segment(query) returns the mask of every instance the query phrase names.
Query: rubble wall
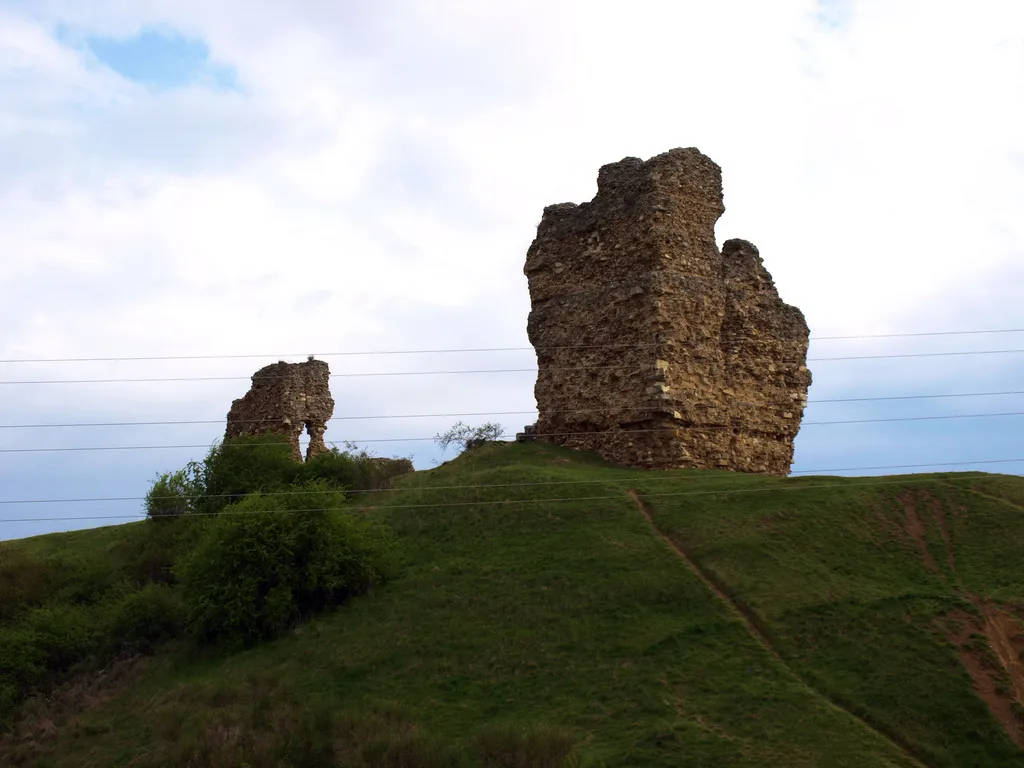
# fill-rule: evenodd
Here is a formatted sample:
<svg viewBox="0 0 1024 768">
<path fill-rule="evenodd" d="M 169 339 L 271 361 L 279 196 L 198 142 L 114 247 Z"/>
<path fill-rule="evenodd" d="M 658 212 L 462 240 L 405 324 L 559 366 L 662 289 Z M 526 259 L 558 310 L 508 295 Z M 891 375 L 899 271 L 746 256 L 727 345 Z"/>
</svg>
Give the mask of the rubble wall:
<svg viewBox="0 0 1024 768">
<path fill-rule="evenodd" d="M 525 264 L 531 299 L 527 333 L 536 350 L 539 368 L 535 391 L 540 416 L 528 435 L 574 448 L 592 450 L 617 463 L 654 468 L 721 468 L 768 474 L 788 474 L 811 375 L 805 364 L 809 333 L 801 311 L 782 302 L 755 246 L 743 240 L 728 240 L 719 252 L 713 227 L 723 212 L 721 169 L 696 149 L 674 149 L 645 161 L 632 157 L 600 168 L 597 194 L 590 203 L 547 206 Z"/>
</svg>

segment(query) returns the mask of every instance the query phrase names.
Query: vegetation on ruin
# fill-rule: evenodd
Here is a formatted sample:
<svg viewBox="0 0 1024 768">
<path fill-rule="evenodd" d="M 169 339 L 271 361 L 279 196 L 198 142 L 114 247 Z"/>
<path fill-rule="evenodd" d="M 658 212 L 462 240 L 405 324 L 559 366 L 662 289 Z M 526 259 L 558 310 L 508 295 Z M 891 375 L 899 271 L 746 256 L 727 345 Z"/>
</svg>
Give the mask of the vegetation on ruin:
<svg viewBox="0 0 1024 768">
<path fill-rule="evenodd" d="M 503 437 L 504 429 L 500 423 L 489 422 L 476 426 L 468 425 L 461 421 L 459 421 L 445 432 L 436 434 L 432 440 L 444 451 L 453 445 L 462 450 L 468 449 L 499 440 Z"/>
<path fill-rule="evenodd" d="M 194 552 L 211 529 L 257 518 L 195 515 L 0 543 L 0 686 L 49 691 L 20 705 L 0 740 L 0 764 L 99 766 L 679 766 L 1024 766 L 1021 747 L 1021 619 L 1024 615 L 1024 480 L 978 472 L 875 478 L 780 478 L 707 471 L 648 472 L 611 466 L 585 455 L 533 443 L 483 445 L 436 469 L 399 477 L 392 491 L 350 496 L 338 513 L 348 522 L 391 532 L 397 544 L 388 579 L 324 612 L 292 617 L 282 635 L 238 651 L 222 643 L 199 649 L 189 637 L 190 610 L 176 553 Z M 266 488 L 242 501 L 255 512 L 274 498 Z M 62 671 L 48 690 L 38 669 Z M 28 677 L 10 682 L 12 666 Z"/>
</svg>

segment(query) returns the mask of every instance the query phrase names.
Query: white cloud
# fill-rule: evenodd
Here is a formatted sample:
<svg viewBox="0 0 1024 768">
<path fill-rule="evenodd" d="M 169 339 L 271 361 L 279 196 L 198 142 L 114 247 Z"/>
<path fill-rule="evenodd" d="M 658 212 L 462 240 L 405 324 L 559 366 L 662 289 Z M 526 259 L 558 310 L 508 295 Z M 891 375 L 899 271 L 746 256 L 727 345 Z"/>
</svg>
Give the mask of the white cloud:
<svg viewBox="0 0 1024 768">
<path fill-rule="evenodd" d="M 817 335 L 1024 324 L 1014 280 L 1024 253 L 1024 103 L 1024 7 L 1011 0 L 956 4 L 902 2 L 604 2 L 569 0 L 498 5 L 459 0 L 378 4 L 40 0 L 10 4 L 0 15 L 0 277 L 5 285 L 0 358 L 523 346 L 528 300 L 522 262 L 544 205 L 591 198 L 599 165 L 630 155 L 647 157 L 675 146 L 697 146 L 723 166 L 726 210 L 718 239 L 739 236 L 756 242 L 785 299 L 802 307 Z M 104 68 L 83 48 L 59 44 L 53 34 L 129 37 L 156 24 L 205 40 L 213 60 L 235 68 L 241 93 L 191 87 L 157 94 Z M 447 412 L 533 404 L 529 375 L 491 378 L 336 380 L 338 411 Z M 205 389 L 148 384 L 61 390 L 60 413 L 223 413 L 244 382 Z M 171 375 L 176 372 L 248 375 L 262 360 L 30 367 L 33 376 Z M 332 359 L 338 370 L 419 370 L 531 363 L 526 355 Z M 45 413 L 53 393 L 24 391 L 7 405 Z M 856 385 L 856 379 L 816 369 L 816 390 Z M 361 428 L 418 433 L 425 424 Z M 3 365 L 4 379 L 29 370 Z"/>
</svg>

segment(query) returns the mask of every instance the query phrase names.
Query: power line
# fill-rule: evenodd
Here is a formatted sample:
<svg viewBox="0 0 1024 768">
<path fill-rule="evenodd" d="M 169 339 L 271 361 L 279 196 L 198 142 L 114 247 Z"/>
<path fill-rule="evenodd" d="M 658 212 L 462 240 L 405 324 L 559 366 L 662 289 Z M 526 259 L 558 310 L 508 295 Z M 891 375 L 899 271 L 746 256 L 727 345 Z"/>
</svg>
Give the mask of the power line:
<svg viewBox="0 0 1024 768">
<path fill-rule="evenodd" d="M 143 383 L 244 380 L 252 376 L 200 376 L 192 377 L 120 378 L 97 379 L 49 380 L 0 380 L 0 385 L 44 385 L 77 384 Z M 1013 354 L 1024 353 L 1024 349 L 1006 349 L 1002 350 L 979 350 L 963 351 L 830 357 L 788 361 L 792 363 L 866 360 L 877 359 L 916 358 L 976 355 Z M 453 375 L 538 372 L 538 367 L 529 368 L 381 372 L 355 372 L 330 374 L 330 378 L 447 375 Z M 637 367 L 634 365 L 545 367 L 544 371 L 619 370 L 626 370 Z M 268 376 L 262 380 L 272 380 L 285 377 Z"/>
<path fill-rule="evenodd" d="M 1024 412 L 1003 412 L 1001 413 L 957 414 L 922 416 L 802 422 L 802 426 L 813 426 L 912 421 L 1023 416 Z M 210 445 L 144 445 L 138 446 L 51 447 L 39 448 L 8 448 L 0 449 L 0 453 L 73 452 L 89 451 L 209 448 Z M 532 440 L 536 438 L 657 433 L 670 431 L 672 426 L 658 429 L 649 429 L 540 433 L 529 435 Z M 434 440 L 436 437 L 412 437 L 408 438 L 390 438 L 352 439 L 347 441 L 354 443 L 411 442 Z M 740 429 L 742 425 L 696 425 L 692 424 L 678 427 L 698 431 L 720 429 Z M 241 443 L 234 447 L 251 447 L 277 445 L 292 446 L 291 442 L 279 443 Z M 503 434 L 498 437 L 512 438 L 513 434 Z"/>
<path fill-rule="evenodd" d="M 935 482 L 930 477 L 921 479 L 879 480 L 859 482 L 836 482 L 785 487 L 767 487 L 736 489 L 722 489 L 676 492 L 644 493 L 643 497 L 679 497 L 709 495 L 726 495 L 765 492 L 789 492 L 801 490 L 829 488 L 844 488 L 864 486 L 904 485 L 925 482 Z M 388 504 L 387 509 L 413 509 L 442 508 L 544 503 L 555 503 L 575 501 L 622 500 L 622 494 L 601 496 L 489 500 L 422 504 Z M 10 523 L 97 520 L 140 520 L 146 518 L 143 513 L 130 515 L 119 515 L 31 518 L 12 518 L 0 519 L 0 523 Z M 235 510 L 227 509 L 216 512 L 188 512 L 185 517 L 199 517 L 219 515 L 252 514 L 294 514 L 335 511 L 344 507 L 333 507 L 302 510 Z M 642 484 L 644 480 L 636 479 L 637 484 Z"/>
<path fill-rule="evenodd" d="M 130 356 L 61 358 L 16 358 L 0 360 L 1 364 L 104 362 L 169 361 L 194 360 L 275 358 L 308 356 L 308 352 L 302 353 L 272 354 L 220 354 L 198 355 Z M 584 345 L 532 347 L 448 348 L 433 349 L 321 352 L 315 353 L 313 357 L 370 356 L 429 354 L 506 352 L 529 351 L 540 349 L 551 350 L 660 346 L 659 344 L 639 345 Z M 1024 332 L 1024 328 L 972 330 L 884 334 L 871 334 L 840 336 L 810 336 L 811 341 L 925 337 L 1017 333 Z"/>
<path fill-rule="evenodd" d="M 0 429 L 21 429 L 150 426 L 223 424 L 227 420 L 221 419 L 78 423 L 0 424 Z M 932 394 L 815 399 L 807 401 L 807 405 L 818 404 L 894 401 L 928 399 L 997 396 L 1024 395 L 1024 390 L 1016 391 Z M 424 418 L 457 418 L 491 416 L 529 415 L 537 413 L 537 409 L 517 411 L 496 411 L 453 413 L 403 414 L 359 416 L 335 416 L 327 421 L 373 420 Z M 639 405 L 625 407 L 576 409 L 545 411 L 545 415 L 560 414 L 605 412 L 620 413 L 635 410 L 650 410 L 650 406 Z M 233 422 L 249 424 L 275 422 L 279 419 L 246 419 Z M 742 404 L 752 406 L 756 404 Z"/>
<path fill-rule="evenodd" d="M 403 488 L 344 489 L 345 495 L 387 493 L 391 494 L 410 493 L 424 493 L 445 490 L 476 490 L 500 488 L 511 488 L 637 482 L 636 476 L 627 478 L 607 478 L 588 480 L 550 481 L 426 486 Z M 1024 458 L 971 460 L 952 462 L 933 462 L 929 463 L 832 468 L 792 471 L 791 475 L 811 475 L 832 472 L 899 469 L 1020 463 L 1024 463 Z M 54 499 L 44 499 L 0 500 L 0 505 L 117 502 L 155 500 L 172 500 L 182 498 L 178 496 L 113 496 L 109 497 L 89 497 Z M 662 474 L 643 478 L 642 482 L 664 482 L 691 481 L 691 476 Z M 322 493 L 322 490 L 291 490 L 287 491 L 259 491 L 260 496 L 290 496 Z M 233 493 L 219 494 L 196 494 L 190 499 L 238 498 L 241 494 Z"/>
</svg>

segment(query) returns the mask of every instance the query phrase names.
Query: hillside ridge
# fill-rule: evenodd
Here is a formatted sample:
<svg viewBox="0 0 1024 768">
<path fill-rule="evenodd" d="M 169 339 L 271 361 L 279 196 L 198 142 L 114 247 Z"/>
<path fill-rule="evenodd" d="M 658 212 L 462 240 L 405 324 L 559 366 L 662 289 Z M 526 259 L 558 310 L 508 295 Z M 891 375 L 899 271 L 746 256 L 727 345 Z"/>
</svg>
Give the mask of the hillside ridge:
<svg viewBox="0 0 1024 768">
<path fill-rule="evenodd" d="M 537 743 L 573 743 L 583 765 L 667 767 L 686 763 L 738 766 L 1024 766 L 1024 751 L 1014 741 L 1023 710 L 1015 655 L 1024 650 L 1024 589 L 1017 565 L 1024 540 L 1024 480 L 975 472 L 864 478 L 782 478 L 709 470 L 644 471 L 613 466 L 592 455 L 533 443 L 483 445 L 436 469 L 404 475 L 390 492 L 364 495 L 352 512 L 390 526 L 402 547 L 395 579 L 281 638 L 239 654 L 205 657 L 172 646 L 136 661 L 102 694 L 63 710 L 40 701 L 16 730 L 0 740 L 0 762 L 16 765 L 212 765 L 226 755 L 278 755 L 267 765 L 303 765 L 284 745 L 312 744 L 337 765 L 378 766 L 371 745 L 429 744 L 447 760 L 423 765 L 477 766 L 473 745 L 504 728 L 528 729 Z M 3 543 L 0 558 L 17 553 L 45 559 L 69 552 L 109 564 L 142 523 Z"/>
</svg>

